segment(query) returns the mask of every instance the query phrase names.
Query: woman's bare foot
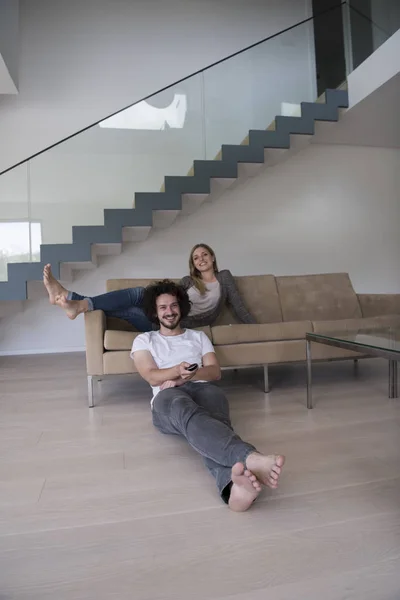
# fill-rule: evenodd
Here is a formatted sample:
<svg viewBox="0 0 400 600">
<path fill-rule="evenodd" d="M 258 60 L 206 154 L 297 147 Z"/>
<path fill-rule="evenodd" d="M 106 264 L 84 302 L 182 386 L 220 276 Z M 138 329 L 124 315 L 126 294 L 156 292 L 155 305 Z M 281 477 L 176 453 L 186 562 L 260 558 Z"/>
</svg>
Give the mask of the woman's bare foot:
<svg viewBox="0 0 400 600">
<path fill-rule="evenodd" d="M 236 463 L 232 468 L 232 484 L 229 501 L 229 506 L 233 511 L 242 512 L 248 510 L 261 491 L 261 485 L 256 476 L 252 472 L 245 468 L 242 463 Z"/>
<path fill-rule="evenodd" d="M 261 483 L 274 489 L 278 487 L 278 481 L 282 471 L 283 466 L 285 462 L 285 457 L 281 455 L 267 455 L 267 456 L 254 452 L 249 455 L 246 460 L 246 466 L 257 478 Z"/>
<path fill-rule="evenodd" d="M 49 296 L 49 300 L 52 305 L 57 304 L 56 300 L 57 296 L 67 296 L 67 291 L 54 277 L 51 271 L 51 265 L 47 264 L 44 268 L 43 273 L 43 282 L 45 286 Z"/>
<path fill-rule="evenodd" d="M 88 308 L 88 301 L 84 299 L 85 300 L 68 300 L 65 295 L 60 295 L 55 297 L 55 303 L 59 306 L 64 309 L 69 319 L 73 320 L 80 314 L 87 312 Z"/>
</svg>

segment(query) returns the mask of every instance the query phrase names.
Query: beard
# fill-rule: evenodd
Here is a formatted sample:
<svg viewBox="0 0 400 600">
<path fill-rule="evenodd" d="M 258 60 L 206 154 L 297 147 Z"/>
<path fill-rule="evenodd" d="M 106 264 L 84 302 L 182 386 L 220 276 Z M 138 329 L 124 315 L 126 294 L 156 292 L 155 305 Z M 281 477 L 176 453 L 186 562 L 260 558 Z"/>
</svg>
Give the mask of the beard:
<svg viewBox="0 0 400 600">
<path fill-rule="evenodd" d="M 171 315 L 169 315 L 174 317 L 174 319 L 172 320 L 168 320 L 164 318 L 163 319 L 159 319 L 160 324 L 161 324 L 166 328 L 170 330 L 173 330 L 179 327 L 180 323 L 180 320 L 179 315 L 175 314 Z"/>
</svg>

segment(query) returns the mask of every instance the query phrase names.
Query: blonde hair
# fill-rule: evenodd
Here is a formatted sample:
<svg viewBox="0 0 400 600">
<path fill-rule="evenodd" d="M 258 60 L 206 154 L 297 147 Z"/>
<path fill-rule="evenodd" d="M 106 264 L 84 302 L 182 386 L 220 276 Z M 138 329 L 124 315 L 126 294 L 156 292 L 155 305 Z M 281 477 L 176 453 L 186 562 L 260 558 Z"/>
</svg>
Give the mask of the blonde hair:
<svg viewBox="0 0 400 600">
<path fill-rule="evenodd" d="M 202 279 L 201 274 L 196 268 L 194 264 L 193 257 L 194 252 L 199 248 L 204 248 L 212 256 L 213 262 L 214 272 L 217 273 L 218 272 L 218 268 L 215 253 L 209 245 L 203 243 L 195 244 L 190 253 L 189 260 L 189 271 L 191 277 L 194 282 L 194 286 L 198 289 L 201 294 L 205 294 L 207 290 L 204 282 Z"/>
</svg>

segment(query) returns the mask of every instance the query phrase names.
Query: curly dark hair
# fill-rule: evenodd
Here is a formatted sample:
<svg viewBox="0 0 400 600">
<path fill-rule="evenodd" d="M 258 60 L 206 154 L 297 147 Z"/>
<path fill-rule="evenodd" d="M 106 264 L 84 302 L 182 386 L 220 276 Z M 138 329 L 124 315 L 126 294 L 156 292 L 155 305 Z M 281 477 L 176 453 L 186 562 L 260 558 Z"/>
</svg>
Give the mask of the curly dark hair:
<svg viewBox="0 0 400 600">
<path fill-rule="evenodd" d="M 145 288 L 142 304 L 142 309 L 149 320 L 154 323 L 159 323 L 157 316 L 157 308 L 156 301 L 158 297 L 164 294 L 168 294 L 176 297 L 179 305 L 182 319 L 186 318 L 188 315 L 191 307 L 191 303 L 186 290 L 181 286 L 168 279 L 154 282 Z"/>
</svg>

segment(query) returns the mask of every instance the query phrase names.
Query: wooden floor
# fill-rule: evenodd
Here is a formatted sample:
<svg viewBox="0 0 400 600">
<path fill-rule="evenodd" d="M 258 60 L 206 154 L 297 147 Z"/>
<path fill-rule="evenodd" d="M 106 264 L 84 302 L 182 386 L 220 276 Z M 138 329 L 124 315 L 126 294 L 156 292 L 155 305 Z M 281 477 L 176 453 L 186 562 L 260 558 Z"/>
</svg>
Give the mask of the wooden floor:
<svg viewBox="0 0 400 600">
<path fill-rule="evenodd" d="M 247 514 L 234 514 L 219 500 L 213 481 L 196 454 L 180 439 L 159 434 L 151 424 L 148 386 L 134 376 L 103 381 L 96 409 L 87 409 L 84 358 L 80 355 L 0 358 L 0 600 L 322 600 L 400 600 L 400 400 L 387 399 L 387 363 L 377 360 L 362 361 L 356 376 L 351 362 L 317 365 L 314 371 L 315 410 L 306 411 L 304 366 L 271 368 L 272 393 L 265 395 L 261 390 L 261 371 L 225 373 L 221 384 L 230 398 L 233 420 L 239 433 L 262 451 L 285 453 L 288 461 L 278 491 L 265 493 Z"/>
</svg>

